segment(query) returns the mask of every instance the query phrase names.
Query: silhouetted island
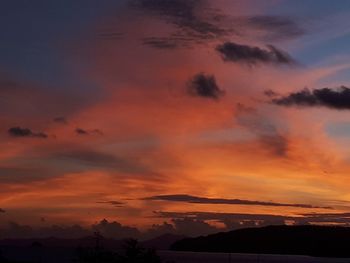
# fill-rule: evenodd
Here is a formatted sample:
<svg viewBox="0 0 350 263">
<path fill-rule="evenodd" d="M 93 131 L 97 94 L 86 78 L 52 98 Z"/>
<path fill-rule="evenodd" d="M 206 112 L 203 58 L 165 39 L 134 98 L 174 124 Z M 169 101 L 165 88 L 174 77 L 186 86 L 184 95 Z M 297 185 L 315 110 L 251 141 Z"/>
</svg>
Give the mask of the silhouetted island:
<svg viewBox="0 0 350 263">
<path fill-rule="evenodd" d="M 261 254 L 274 254 L 305 255 L 323 257 L 350 257 L 350 227 L 328 226 L 285 226 L 270 226 L 258 228 L 250 228 L 242 229 L 193 238 L 188 238 L 175 242 L 171 247 L 172 250 L 183 251 L 206 252 L 254 253 Z"/>
</svg>

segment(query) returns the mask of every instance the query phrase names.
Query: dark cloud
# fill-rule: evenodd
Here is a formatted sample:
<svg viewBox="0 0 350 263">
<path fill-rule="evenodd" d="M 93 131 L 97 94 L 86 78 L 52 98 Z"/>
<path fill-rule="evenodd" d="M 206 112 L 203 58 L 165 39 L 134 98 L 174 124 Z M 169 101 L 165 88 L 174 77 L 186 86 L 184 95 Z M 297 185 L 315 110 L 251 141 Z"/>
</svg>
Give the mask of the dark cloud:
<svg viewBox="0 0 350 263">
<path fill-rule="evenodd" d="M 207 204 L 220 204 L 241 205 L 245 205 L 268 206 L 282 206 L 288 207 L 311 208 L 316 208 L 333 209 L 330 207 L 324 207 L 314 206 L 307 204 L 297 204 L 281 203 L 271 202 L 257 201 L 237 199 L 210 198 L 181 194 L 175 195 L 163 195 L 155 196 L 144 198 L 144 200 L 161 200 L 165 201 L 184 202 L 190 203 Z"/>
<path fill-rule="evenodd" d="M 265 96 L 273 98 L 271 97 L 274 97 L 279 96 L 277 95 L 279 94 L 274 91 L 270 89 L 269 90 L 265 90 L 264 93 Z"/>
<path fill-rule="evenodd" d="M 293 221 L 299 219 L 296 217 L 292 217 L 276 215 L 264 214 L 250 214 L 228 213 L 202 212 L 169 212 L 159 211 L 154 213 L 156 216 L 162 218 L 181 219 L 188 219 L 202 221 L 210 221 L 223 223 L 226 227 L 225 229 L 221 229 L 221 231 L 225 231 L 235 229 L 247 227 L 251 227 L 264 226 L 272 223 L 275 224 L 285 224 L 286 221 L 289 220 Z"/>
<path fill-rule="evenodd" d="M 187 85 L 188 93 L 193 96 L 196 96 L 200 97 L 213 99 L 217 100 L 218 99 L 222 96 L 224 95 L 224 91 L 219 88 L 213 75 L 207 75 L 203 73 L 198 73 L 189 81 Z"/>
<path fill-rule="evenodd" d="M 174 38 L 166 37 L 151 37 L 147 38 L 144 38 L 143 40 L 143 44 L 149 46 L 160 49 L 173 49 L 177 48 L 181 46 L 186 46 L 186 44 L 184 43 L 179 43 L 178 39 Z"/>
<path fill-rule="evenodd" d="M 268 45 L 266 50 L 259 47 L 253 46 L 243 45 L 232 42 L 227 42 L 219 45 L 215 48 L 220 54 L 223 60 L 229 62 L 242 63 L 250 65 L 254 65 L 263 63 L 266 64 L 281 64 L 292 65 L 296 62 L 285 52 L 278 49 L 272 45 Z"/>
<path fill-rule="evenodd" d="M 281 132 L 273 121 L 269 118 L 260 114 L 256 109 L 247 107 L 242 104 L 237 104 L 236 110 L 237 108 L 236 120 L 238 124 L 247 129 L 251 132 L 257 136 L 261 144 L 271 151 L 274 155 L 285 157 L 288 152 L 288 138 Z"/>
<path fill-rule="evenodd" d="M 4 209 L 0 208 L 0 213 L 5 213 L 6 211 Z"/>
<path fill-rule="evenodd" d="M 43 238 L 47 237 L 70 238 L 76 238 L 90 236 L 97 231 L 101 233 L 104 237 L 117 239 L 132 238 L 146 239 L 156 237 L 165 234 L 169 234 L 191 236 L 197 236 L 211 234 L 217 232 L 249 227 L 258 227 L 270 225 L 282 225 L 287 223 L 298 225 L 323 224 L 350 226 L 350 213 L 308 213 L 292 216 L 285 216 L 269 214 L 220 213 L 212 212 L 184 212 L 157 211 L 153 214 L 157 218 L 165 218 L 171 221 L 160 224 L 155 224 L 149 229 L 143 232 L 134 227 L 123 225 L 115 221 L 111 222 L 105 219 L 89 227 L 83 227 L 79 225 L 65 226 L 60 226 L 54 225 L 46 227 L 33 227 L 26 225 L 22 225 L 11 221 L 6 227 L 0 228 L 0 234 L 2 238 Z M 226 227 L 218 228 L 209 223 L 221 223 Z"/>
<path fill-rule="evenodd" d="M 220 36 L 226 35 L 228 30 L 223 28 L 217 23 L 219 18 L 215 10 L 206 5 L 204 1 L 200 0 L 137 0 L 133 2 L 133 6 L 141 10 L 147 11 L 149 14 L 157 16 L 174 25 L 182 31 L 176 33 L 181 37 L 192 37 L 196 39 L 209 39 L 216 38 Z M 200 9 L 201 16 L 198 15 Z"/>
<path fill-rule="evenodd" d="M 316 107 L 325 107 L 333 109 L 344 110 L 350 109 L 350 88 L 343 86 L 335 89 L 326 88 L 309 90 L 310 89 L 305 89 L 295 92 L 291 93 L 288 95 L 277 98 L 272 99 L 272 103 L 283 106 L 293 106 Z"/>
<path fill-rule="evenodd" d="M 228 213 L 202 212 L 172 212 L 158 211 L 154 212 L 156 216 L 161 218 L 182 219 L 189 218 L 193 220 L 210 221 L 216 221 L 226 224 L 227 229 L 240 228 L 250 226 L 264 226 L 269 225 L 284 224 L 287 222 L 298 225 L 321 224 L 331 224 L 329 225 L 339 224 L 345 226 L 350 226 L 350 213 L 307 213 L 294 216 L 286 216 L 266 214 L 250 214 Z"/>
<path fill-rule="evenodd" d="M 82 135 L 88 135 L 89 133 L 85 130 L 80 128 L 76 128 L 75 131 L 77 134 Z"/>
<path fill-rule="evenodd" d="M 136 0 L 132 2 L 132 6 L 139 10 L 144 12 L 149 15 L 157 17 L 174 26 L 175 30 L 166 36 L 152 36 L 151 39 L 147 38 L 143 38 L 143 44 L 156 48 L 165 49 L 184 48 L 183 47 L 189 48 L 196 44 L 202 44 L 235 33 L 230 23 L 226 23 L 222 21 L 224 17 L 219 10 L 210 7 L 205 1 L 199 0 Z"/>
<path fill-rule="evenodd" d="M 13 128 L 9 128 L 8 131 L 9 135 L 10 135 L 14 137 L 31 137 L 44 138 L 48 138 L 48 135 L 42 132 L 34 132 L 31 130 L 27 128 L 15 127 L 11 127 Z"/>
<path fill-rule="evenodd" d="M 98 201 L 95 203 L 103 204 L 107 204 L 111 205 L 115 207 L 124 207 L 125 205 L 125 203 L 118 201 L 113 200 L 110 200 L 106 201 Z"/>
<path fill-rule="evenodd" d="M 76 128 L 75 130 L 76 134 L 81 135 L 103 135 L 103 132 L 100 130 L 99 129 L 87 130 L 80 128 Z"/>
<path fill-rule="evenodd" d="M 61 116 L 60 117 L 56 117 L 52 120 L 57 123 L 68 124 L 68 122 L 66 118 Z"/>
</svg>

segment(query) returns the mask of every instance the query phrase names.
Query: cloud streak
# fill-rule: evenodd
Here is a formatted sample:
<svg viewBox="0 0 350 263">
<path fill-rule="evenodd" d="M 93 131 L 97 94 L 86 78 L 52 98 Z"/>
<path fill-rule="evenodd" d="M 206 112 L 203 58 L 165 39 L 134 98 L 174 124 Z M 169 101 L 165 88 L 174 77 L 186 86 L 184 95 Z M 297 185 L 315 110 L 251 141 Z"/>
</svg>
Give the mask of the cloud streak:
<svg viewBox="0 0 350 263">
<path fill-rule="evenodd" d="M 332 209 L 332 207 L 316 206 L 311 205 L 307 204 L 296 204 L 284 203 L 268 202 L 251 200 L 233 199 L 215 198 L 211 198 L 201 197 L 183 194 L 177 194 L 173 195 L 162 195 L 147 197 L 143 200 L 156 200 L 176 202 L 183 202 L 199 204 L 218 204 L 239 205 L 243 205 L 266 206 L 289 207 L 308 208 L 315 208 Z"/>
<path fill-rule="evenodd" d="M 107 204 L 111 205 L 115 207 L 124 207 L 125 203 L 118 201 L 113 200 L 109 200 L 107 201 L 98 201 L 95 203 L 102 204 Z"/>
</svg>

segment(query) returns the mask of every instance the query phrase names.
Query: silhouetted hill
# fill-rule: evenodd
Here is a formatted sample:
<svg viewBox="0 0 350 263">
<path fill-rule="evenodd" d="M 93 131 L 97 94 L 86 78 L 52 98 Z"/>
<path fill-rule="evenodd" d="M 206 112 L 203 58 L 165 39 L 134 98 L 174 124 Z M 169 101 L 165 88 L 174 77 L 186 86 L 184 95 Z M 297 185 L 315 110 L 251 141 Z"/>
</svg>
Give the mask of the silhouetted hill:
<svg viewBox="0 0 350 263">
<path fill-rule="evenodd" d="M 350 257 L 350 227 L 316 226 L 266 226 L 268 227 L 240 229 L 233 231 L 220 233 L 194 238 L 188 238 L 176 242 L 171 246 L 171 250 L 205 252 L 220 252 L 243 253 L 276 254 L 303 255 L 330 257 Z"/>
<path fill-rule="evenodd" d="M 0 240 L 0 247 L 29 247 L 34 245 L 32 244 L 38 244 L 44 247 L 59 247 L 66 248 L 89 247 L 94 247 L 97 240 L 93 237 L 89 237 L 72 239 L 66 239 L 60 238 L 50 237 L 48 238 L 38 238 L 16 239 L 4 239 Z M 114 249 L 122 247 L 123 240 L 119 240 L 103 238 L 100 242 L 102 246 L 109 249 Z"/>
<path fill-rule="evenodd" d="M 173 244 L 177 241 L 186 238 L 186 236 L 182 235 L 166 234 L 164 234 L 162 235 L 152 239 L 148 240 L 142 242 L 143 247 L 148 248 L 152 248 L 160 250 L 168 250 L 171 246 Z"/>
</svg>

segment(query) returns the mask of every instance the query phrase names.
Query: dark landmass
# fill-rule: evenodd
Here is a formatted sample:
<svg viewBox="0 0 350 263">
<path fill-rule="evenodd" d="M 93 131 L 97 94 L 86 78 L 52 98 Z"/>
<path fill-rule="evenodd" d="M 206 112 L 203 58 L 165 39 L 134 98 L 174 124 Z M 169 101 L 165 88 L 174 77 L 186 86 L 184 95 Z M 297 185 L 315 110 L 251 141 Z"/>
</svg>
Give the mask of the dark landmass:
<svg viewBox="0 0 350 263">
<path fill-rule="evenodd" d="M 164 234 L 155 238 L 151 239 L 141 242 L 142 246 L 146 248 L 153 248 L 159 250 L 167 250 L 177 241 L 187 238 L 186 236 L 182 235 L 166 234 Z"/>
<path fill-rule="evenodd" d="M 172 250 L 182 251 L 205 252 L 216 252 L 266 254 L 297 255 L 306 255 L 320 257 L 350 257 L 350 227 L 328 226 L 268 226 L 260 228 L 249 228 L 236 230 L 228 232 L 224 232 L 195 238 L 188 238 L 175 242 L 171 247 Z"/>
<path fill-rule="evenodd" d="M 46 238 L 35 238 L 13 239 L 0 239 L 0 247 L 25 247 L 40 246 L 48 248 L 69 248 L 88 247 L 92 247 L 96 246 L 96 238 L 92 236 L 90 237 L 79 238 L 71 239 L 50 237 Z M 186 238 L 186 236 L 172 234 L 168 233 L 145 241 L 140 241 L 140 245 L 145 248 L 153 248 L 159 250 L 168 250 L 172 244 L 179 240 Z M 125 241 L 121 239 L 103 238 L 101 237 L 98 244 L 106 249 L 118 249 L 122 248 Z"/>
<path fill-rule="evenodd" d="M 48 238 L 38 238 L 16 239 L 4 239 L 0 240 L 0 247 L 29 247 L 38 246 L 46 248 L 67 248 L 90 247 L 94 247 L 96 244 L 96 240 L 94 237 L 90 237 L 70 239 L 50 237 Z M 114 249 L 121 248 L 124 240 L 120 240 L 104 238 L 100 240 L 100 245 L 108 249 Z"/>
</svg>

